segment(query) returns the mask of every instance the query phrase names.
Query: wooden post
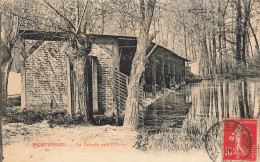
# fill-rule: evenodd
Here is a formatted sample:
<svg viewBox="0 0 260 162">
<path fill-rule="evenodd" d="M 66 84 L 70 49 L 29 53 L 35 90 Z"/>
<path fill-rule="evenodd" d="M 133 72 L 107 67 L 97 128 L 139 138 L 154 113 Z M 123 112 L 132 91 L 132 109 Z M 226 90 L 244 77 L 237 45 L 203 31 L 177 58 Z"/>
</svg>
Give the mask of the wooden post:
<svg viewBox="0 0 260 162">
<path fill-rule="evenodd" d="M 183 61 L 183 79 L 184 77 L 183 81 L 185 81 L 186 75 L 186 70 L 185 61 Z"/>
<path fill-rule="evenodd" d="M 180 72 L 179 70 L 180 74 L 179 72 L 180 77 L 179 75 L 180 80 L 180 84 L 183 80 L 182 75 L 183 74 L 182 70 L 183 68 L 181 62 L 179 62 Z"/>
<path fill-rule="evenodd" d="M 92 96 L 93 102 L 93 112 L 97 112 L 98 110 L 98 85 L 97 81 L 98 83 L 97 76 L 97 62 L 96 58 L 93 58 L 92 56 L 92 94 L 93 98 Z"/>
<path fill-rule="evenodd" d="M 27 106 L 26 91 L 26 62 L 27 54 L 25 48 L 26 48 L 25 45 L 25 39 L 21 39 L 23 43 L 23 65 L 21 67 L 21 108 L 26 108 Z"/>
<path fill-rule="evenodd" d="M 71 90 L 72 86 L 71 88 L 71 76 L 70 63 L 69 56 L 66 60 L 67 76 L 67 91 L 68 105 L 67 107 L 69 115 L 72 116 L 72 104 L 71 100 L 72 102 Z"/>
<path fill-rule="evenodd" d="M 171 65 L 169 61 L 168 60 L 168 64 L 166 65 L 168 65 L 168 69 L 167 74 L 169 78 L 169 87 L 171 90 L 172 84 L 172 76 Z"/>
<path fill-rule="evenodd" d="M 182 65 L 180 61 L 179 63 L 179 72 L 180 84 L 182 81 Z"/>
<path fill-rule="evenodd" d="M 152 74 L 152 94 L 153 98 L 156 98 L 156 59 L 157 58 L 153 57 L 153 61 Z"/>
<path fill-rule="evenodd" d="M 164 60 L 164 58 L 161 58 L 162 60 L 161 74 L 162 75 L 161 82 L 161 90 L 164 94 L 165 90 L 165 70 L 164 63 L 165 65 Z"/>
<path fill-rule="evenodd" d="M 117 113 L 117 125 L 119 125 L 120 116 L 121 104 L 121 87 L 119 84 L 117 92 L 118 94 L 118 98 Z M 116 71 L 118 76 L 117 78 L 113 78 L 115 79 L 119 79 L 120 78 L 119 75 L 120 75 L 119 71 L 120 70 Z M 128 91 L 128 80 L 126 77 L 126 88 Z"/>
<path fill-rule="evenodd" d="M 179 62 L 176 62 L 176 66 L 178 66 L 176 68 L 177 72 L 176 70 L 177 74 L 177 78 L 176 76 L 177 80 L 177 84 L 180 84 L 180 69 Z"/>
<path fill-rule="evenodd" d="M 27 107 L 26 100 L 26 73 L 25 60 L 22 61 L 24 61 L 23 64 L 25 64 L 21 66 L 21 108 L 25 108 Z"/>
<path fill-rule="evenodd" d="M 172 65 L 173 79 L 173 86 L 177 85 L 176 84 L 176 66 L 174 61 Z"/>
</svg>

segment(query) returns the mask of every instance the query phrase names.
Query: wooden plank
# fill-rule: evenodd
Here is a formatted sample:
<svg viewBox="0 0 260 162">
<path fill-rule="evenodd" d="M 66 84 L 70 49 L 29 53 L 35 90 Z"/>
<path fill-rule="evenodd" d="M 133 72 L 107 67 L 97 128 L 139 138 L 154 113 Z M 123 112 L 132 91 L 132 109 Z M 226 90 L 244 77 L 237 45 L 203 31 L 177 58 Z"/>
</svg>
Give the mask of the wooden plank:
<svg viewBox="0 0 260 162">
<path fill-rule="evenodd" d="M 126 89 L 126 84 L 123 83 L 118 81 L 115 81 L 115 87 L 120 87 L 124 89 Z"/>
<path fill-rule="evenodd" d="M 126 92 L 127 92 L 127 88 L 126 90 L 125 87 L 122 85 L 117 85 L 117 87 L 115 87 L 116 90 L 121 89 Z"/>
<path fill-rule="evenodd" d="M 124 100 L 128 99 L 124 96 L 123 96 L 116 94 L 117 97 L 120 97 L 120 102 L 121 100 L 122 99 L 126 99 Z"/>
<path fill-rule="evenodd" d="M 126 86 L 126 81 L 119 78 L 116 78 L 115 82 L 118 83 L 122 84 Z"/>
<path fill-rule="evenodd" d="M 123 80 L 126 80 L 128 78 L 123 76 L 122 76 L 118 74 L 114 73 L 114 76 Z"/>
<path fill-rule="evenodd" d="M 96 112 L 98 111 L 98 84 L 97 69 L 97 62 L 96 58 L 92 58 L 92 94 L 93 98 L 92 96 L 93 104 L 93 111 Z"/>
<path fill-rule="evenodd" d="M 21 108 L 25 108 L 27 107 L 26 92 L 26 70 L 25 65 L 23 65 L 21 67 Z M 25 64 L 25 60 L 22 61 L 24 61 L 23 63 Z"/>
<path fill-rule="evenodd" d="M 42 40 L 38 40 L 27 52 L 27 58 L 37 49 L 41 46 L 39 45 L 42 45 L 44 41 L 44 39 L 40 39 Z"/>
<path fill-rule="evenodd" d="M 115 82 L 116 84 L 115 88 L 119 88 L 119 87 L 123 89 L 126 89 L 126 84 L 122 84 L 122 83 Z"/>
<path fill-rule="evenodd" d="M 66 61 L 67 79 L 67 91 L 68 103 L 67 107 L 69 115 L 72 116 L 72 103 L 71 88 L 71 76 L 70 65 L 70 61 L 68 57 L 67 57 Z"/>
<path fill-rule="evenodd" d="M 148 59 L 153 52 L 157 47 L 159 45 L 155 44 L 149 53 L 148 53 L 146 58 Z"/>
<path fill-rule="evenodd" d="M 121 89 L 126 92 L 127 92 L 127 88 L 126 90 L 124 85 L 119 85 L 118 83 L 117 87 L 115 87 L 116 90 Z"/>
<path fill-rule="evenodd" d="M 113 56 L 113 51 L 108 47 L 106 46 L 108 45 L 102 44 L 97 44 L 99 43 L 95 44 L 101 48 L 101 49 L 105 51 L 105 53 L 109 54 L 112 58 Z"/>
<path fill-rule="evenodd" d="M 122 80 L 126 80 L 127 78 L 128 77 L 121 76 L 117 74 L 115 74 L 115 77 Z"/>
<path fill-rule="evenodd" d="M 156 61 L 155 57 L 153 57 L 153 61 L 152 76 L 152 94 L 153 98 L 156 98 Z"/>
<path fill-rule="evenodd" d="M 164 94 L 165 88 L 165 69 L 164 64 L 165 66 L 165 62 L 164 58 L 162 58 L 162 62 L 161 71 L 161 76 L 162 74 L 161 79 L 162 77 L 161 84 L 162 91 Z"/>
<path fill-rule="evenodd" d="M 121 93 L 117 94 L 119 96 L 126 99 L 126 95 L 127 97 L 126 93 L 120 92 Z"/>
<path fill-rule="evenodd" d="M 124 79 L 129 79 L 129 76 L 126 75 L 122 73 L 121 74 L 115 73 L 113 74 L 116 75 L 116 76 L 121 78 Z"/>
</svg>

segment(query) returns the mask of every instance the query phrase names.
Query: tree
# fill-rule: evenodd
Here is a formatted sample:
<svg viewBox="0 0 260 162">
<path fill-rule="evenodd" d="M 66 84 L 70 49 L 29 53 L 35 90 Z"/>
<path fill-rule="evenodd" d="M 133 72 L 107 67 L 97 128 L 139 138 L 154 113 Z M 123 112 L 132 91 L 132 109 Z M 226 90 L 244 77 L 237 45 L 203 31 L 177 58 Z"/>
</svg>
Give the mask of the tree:
<svg viewBox="0 0 260 162">
<path fill-rule="evenodd" d="M 244 17 L 243 28 L 242 41 L 243 39 L 242 48 L 242 60 L 245 65 L 246 63 L 246 49 L 247 39 L 248 27 L 248 23 L 250 18 L 249 18 L 251 10 L 251 0 L 247 1 L 249 2 L 245 1 L 244 2 Z"/>
<path fill-rule="evenodd" d="M 13 45 L 16 41 L 18 37 L 18 33 L 20 21 L 16 15 L 5 12 L 2 12 L 2 10 L 20 10 L 20 8 L 15 5 L 11 6 L 7 4 L 3 3 L 2 5 L 1 3 L 1 17 L 2 15 L 1 22 L 2 28 L 1 33 L 4 37 L 0 40 L 1 42 L 1 46 L 0 63 L 2 76 L 1 80 L 2 84 L 2 88 L 1 91 L 2 95 L 3 113 L 5 113 L 7 101 L 7 89 L 9 73 L 12 65 L 13 61 L 12 53 Z"/>
<path fill-rule="evenodd" d="M 131 68 L 130 79 L 128 87 L 128 91 L 126 105 L 126 109 L 124 121 L 124 127 L 135 129 L 138 127 L 138 123 L 139 115 L 138 117 L 139 109 L 139 105 L 138 101 L 139 93 L 140 80 L 145 70 L 145 65 L 147 60 L 146 55 L 146 51 L 150 43 L 154 38 L 156 34 L 156 31 L 150 38 L 149 33 L 151 24 L 153 17 L 156 0 L 140 0 L 140 20 L 139 24 L 140 26 L 139 35 L 137 41 L 137 47 L 135 55 L 133 59 L 132 65 Z"/>
<path fill-rule="evenodd" d="M 237 11 L 236 24 L 237 22 L 236 27 L 236 59 L 240 65 L 242 57 L 241 56 L 241 43 L 242 39 L 241 41 L 242 29 L 242 14 L 241 7 L 242 9 L 241 4 L 241 0 L 237 0 Z"/>
<path fill-rule="evenodd" d="M 54 12 L 66 22 L 67 28 L 70 35 L 70 41 L 67 47 L 71 51 L 67 52 L 70 62 L 72 66 L 72 73 L 73 81 L 72 85 L 73 91 L 73 99 L 72 108 L 75 114 L 79 114 L 84 116 L 86 121 L 91 121 L 93 116 L 92 110 L 89 104 L 89 89 L 90 59 L 88 55 L 90 53 L 92 45 L 92 41 L 90 37 L 86 33 L 87 28 L 86 9 L 89 1 L 86 1 L 83 11 L 82 15 L 77 17 L 76 23 L 78 22 L 76 26 L 66 17 L 59 11 L 55 7 L 45 0 L 43 0 L 47 6 L 51 8 Z"/>
<path fill-rule="evenodd" d="M 0 93 L 0 162 L 2 162 L 3 158 L 2 140 L 2 114 L 3 106 L 2 93 Z M 2 91 L 3 84 L 2 79 L 2 74 L 1 65 L 0 67 L 0 90 Z M 0 33 L 0 56 L 1 56 L 0 59 L 2 58 L 2 50 L 1 52 L 2 48 L 1 35 Z M 2 22 L 2 11 L 0 11 L 0 32 L 2 28 L 1 29 L 2 24 L 1 26 Z M 1 64 L 2 66 L 2 61 L 1 59 L 1 63 L 0 66 Z"/>
</svg>

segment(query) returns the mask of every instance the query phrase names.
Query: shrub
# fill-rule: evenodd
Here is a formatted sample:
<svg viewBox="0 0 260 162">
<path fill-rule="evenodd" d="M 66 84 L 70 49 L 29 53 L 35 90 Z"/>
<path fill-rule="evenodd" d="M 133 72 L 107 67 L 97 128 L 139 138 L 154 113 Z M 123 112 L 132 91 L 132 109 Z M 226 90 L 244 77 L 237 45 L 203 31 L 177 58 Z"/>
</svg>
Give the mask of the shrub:
<svg viewBox="0 0 260 162">
<path fill-rule="evenodd" d="M 41 122 L 46 118 L 47 114 L 47 113 L 41 110 L 37 111 L 33 110 L 24 109 L 22 110 L 7 110 L 7 112 L 4 117 L 4 122 L 11 123 L 19 123 L 21 122 L 30 125 L 36 123 Z"/>
<path fill-rule="evenodd" d="M 7 123 L 24 123 L 29 125 L 41 122 L 44 120 L 47 120 L 49 125 L 53 128 L 57 125 L 61 126 L 78 125 L 86 125 L 90 124 L 86 119 L 84 115 L 79 114 L 75 114 L 72 118 L 70 116 L 66 110 L 32 110 L 30 109 L 14 110 L 8 107 L 7 112 L 4 116 L 4 122 Z M 121 117 L 117 123 L 117 120 L 115 114 L 114 114 L 110 117 L 109 117 L 102 115 L 98 115 L 94 116 L 94 119 L 92 124 L 98 125 L 102 125 L 106 124 L 115 125 L 122 123 L 123 118 L 122 120 Z"/>
<path fill-rule="evenodd" d="M 110 116 L 99 115 L 95 115 L 93 120 L 93 124 L 96 125 L 107 125 L 105 124 L 114 125 L 118 125 L 120 121 L 119 120 L 117 124 L 117 118 L 115 114 L 113 114 L 113 115 L 109 117 Z"/>
</svg>

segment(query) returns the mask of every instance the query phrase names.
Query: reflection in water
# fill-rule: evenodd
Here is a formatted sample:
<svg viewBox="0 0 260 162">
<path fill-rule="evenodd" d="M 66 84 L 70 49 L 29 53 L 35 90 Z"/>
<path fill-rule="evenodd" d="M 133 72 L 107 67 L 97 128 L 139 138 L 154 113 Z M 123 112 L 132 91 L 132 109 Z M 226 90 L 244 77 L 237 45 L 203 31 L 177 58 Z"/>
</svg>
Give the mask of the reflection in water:
<svg viewBox="0 0 260 162">
<path fill-rule="evenodd" d="M 199 83 L 195 83 L 184 86 L 180 89 L 166 97 L 158 100 L 157 102 L 148 107 L 144 114 L 144 118 L 141 123 L 143 124 L 144 128 L 151 129 L 177 128 L 182 129 L 196 125 L 197 128 L 201 127 L 200 131 L 204 131 L 210 128 L 214 124 L 222 120 L 222 118 L 259 118 L 260 116 L 259 112 L 260 94 L 260 79 L 253 78 L 255 79 L 227 80 L 203 81 Z"/>
</svg>

